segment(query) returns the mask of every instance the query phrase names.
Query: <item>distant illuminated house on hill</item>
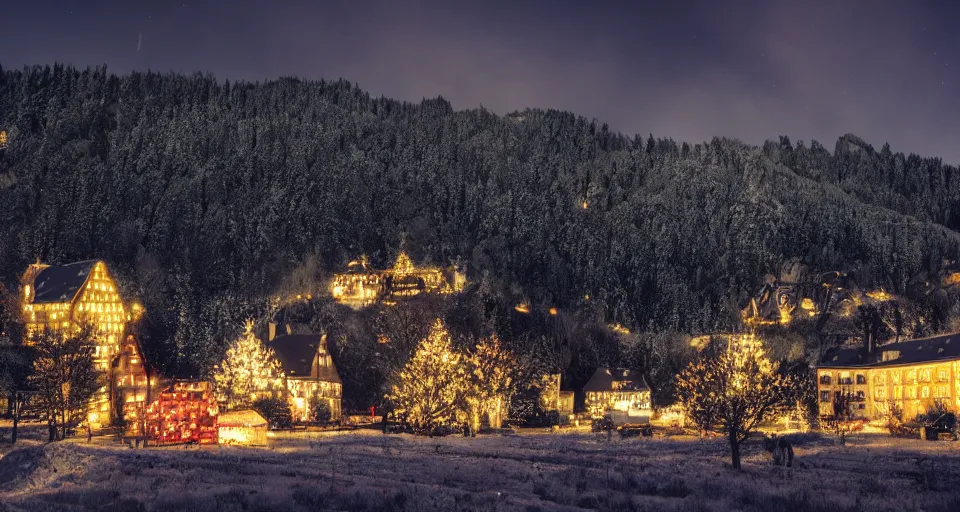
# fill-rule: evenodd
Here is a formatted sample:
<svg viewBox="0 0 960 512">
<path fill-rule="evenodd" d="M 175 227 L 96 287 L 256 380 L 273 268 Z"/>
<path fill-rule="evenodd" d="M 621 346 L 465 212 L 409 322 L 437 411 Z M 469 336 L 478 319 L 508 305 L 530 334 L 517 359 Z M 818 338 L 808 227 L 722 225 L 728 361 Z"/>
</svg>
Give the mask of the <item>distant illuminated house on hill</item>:
<svg viewBox="0 0 960 512">
<path fill-rule="evenodd" d="M 341 416 L 342 383 L 327 347 L 326 334 L 283 334 L 275 337 L 275 326 L 271 327 L 266 345 L 273 350 L 281 364 L 284 374 L 284 381 L 292 400 L 292 409 L 294 420 L 307 421 L 312 418 L 311 398 L 317 398 L 327 402 L 331 413 L 331 420 L 338 420 Z"/>
<path fill-rule="evenodd" d="M 865 347 L 842 347 L 829 352 L 817 369 L 819 409 L 821 417 L 835 417 L 846 409 L 848 417 L 868 420 L 881 419 L 890 411 L 892 405 L 900 406 L 904 420 L 910 420 L 932 408 L 938 401 L 954 412 L 960 411 L 960 334 L 950 334 L 887 344 L 870 351 Z"/>
<path fill-rule="evenodd" d="M 109 376 L 110 386 L 104 386 L 96 396 L 88 416 L 88 422 L 95 427 L 109 424 L 114 405 L 110 399 L 109 390 L 120 375 L 116 375 L 115 359 L 121 355 L 123 343 L 136 345 L 126 333 L 127 324 L 142 312 L 138 304 L 127 308 L 121 300 L 116 284 L 102 260 L 88 260 L 63 265 L 31 264 L 21 278 L 23 314 L 26 331 L 25 343 L 30 346 L 45 329 L 73 334 L 79 332 L 83 326 L 90 326 L 97 336 L 98 343 L 95 348 L 94 359 L 95 368 Z M 133 369 L 135 365 L 123 365 L 124 369 Z M 141 359 L 138 352 L 132 360 Z M 141 394 L 134 393 L 134 400 Z"/>
<path fill-rule="evenodd" d="M 464 274 L 455 268 L 444 270 L 438 267 L 416 267 L 406 252 L 401 252 L 392 268 L 384 270 L 375 270 L 370 268 L 365 258 L 350 262 L 346 272 L 335 274 L 330 286 L 331 295 L 339 302 L 357 308 L 364 307 L 382 301 L 388 304 L 424 293 L 438 293 L 442 294 L 462 291 L 466 283 Z"/>
<path fill-rule="evenodd" d="M 750 299 L 741 311 L 741 318 L 745 326 L 752 328 L 769 325 L 785 325 L 800 317 L 814 317 L 826 310 L 840 317 L 851 317 L 861 304 L 877 304 L 893 300 L 894 296 L 881 289 L 865 291 L 846 272 L 830 271 L 822 274 L 815 280 L 802 285 L 796 282 L 796 273 L 786 273 L 783 279 L 769 278 L 756 295 Z"/>
<path fill-rule="evenodd" d="M 651 392 L 643 376 L 631 370 L 619 368 L 598 368 L 583 389 L 585 397 L 585 405 L 588 413 L 593 417 L 602 417 L 606 411 L 652 411 Z"/>
</svg>

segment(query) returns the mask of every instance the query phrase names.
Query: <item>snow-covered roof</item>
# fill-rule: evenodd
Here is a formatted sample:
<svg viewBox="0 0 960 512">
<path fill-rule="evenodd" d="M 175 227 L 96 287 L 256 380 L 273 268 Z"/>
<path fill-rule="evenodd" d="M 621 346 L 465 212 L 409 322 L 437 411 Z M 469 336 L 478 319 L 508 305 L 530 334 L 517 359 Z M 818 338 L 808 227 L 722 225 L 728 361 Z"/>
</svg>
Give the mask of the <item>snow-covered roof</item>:
<svg viewBox="0 0 960 512">
<path fill-rule="evenodd" d="M 226 427 L 267 427 L 267 420 L 262 417 L 257 411 L 250 409 L 245 409 L 221 413 L 218 418 L 218 425 Z"/>
</svg>

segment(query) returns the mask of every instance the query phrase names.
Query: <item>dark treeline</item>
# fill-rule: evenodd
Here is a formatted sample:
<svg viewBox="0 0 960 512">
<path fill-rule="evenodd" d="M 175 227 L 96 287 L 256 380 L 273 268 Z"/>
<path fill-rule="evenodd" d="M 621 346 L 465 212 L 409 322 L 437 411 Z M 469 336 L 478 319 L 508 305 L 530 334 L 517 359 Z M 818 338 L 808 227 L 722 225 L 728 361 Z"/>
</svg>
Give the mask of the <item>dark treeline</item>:
<svg viewBox="0 0 960 512">
<path fill-rule="evenodd" d="M 9 134 L 9 147 L 0 160 L 0 279 L 12 285 L 31 261 L 63 262 L 94 257 L 106 259 L 123 281 L 125 296 L 143 300 L 155 331 L 182 361 L 216 357 L 216 348 L 306 261 L 314 262 L 321 278 L 363 253 L 377 266 L 390 265 L 402 240 L 415 261 L 434 264 L 467 263 L 470 278 L 542 305 L 643 331 L 708 332 L 737 328 L 739 308 L 767 273 L 776 273 L 787 261 L 798 260 L 815 269 L 856 271 L 860 283 L 906 294 L 909 280 L 960 254 L 960 193 L 956 169 L 932 159 L 874 150 L 852 135 L 840 139 L 833 155 L 816 142 L 791 144 L 785 137 L 758 149 L 727 138 L 694 145 L 649 137 L 628 137 L 569 112 L 530 110 L 502 117 L 484 110 L 454 111 L 443 98 L 414 104 L 373 98 L 350 83 L 282 79 L 258 84 L 221 82 L 209 76 L 142 73 L 115 76 L 105 70 L 55 66 L 0 71 L 0 127 Z"/>
</svg>

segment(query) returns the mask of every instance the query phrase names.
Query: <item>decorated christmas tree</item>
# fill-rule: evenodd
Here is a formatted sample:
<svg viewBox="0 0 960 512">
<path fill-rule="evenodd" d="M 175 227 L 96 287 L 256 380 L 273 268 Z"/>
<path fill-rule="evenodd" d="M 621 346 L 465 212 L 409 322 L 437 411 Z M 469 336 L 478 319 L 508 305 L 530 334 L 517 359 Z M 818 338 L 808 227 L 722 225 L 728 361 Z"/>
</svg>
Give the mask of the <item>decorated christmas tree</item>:
<svg viewBox="0 0 960 512">
<path fill-rule="evenodd" d="M 408 421 L 424 431 L 445 423 L 453 421 L 461 414 L 464 397 L 469 387 L 466 363 L 461 355 L 453 350 L 450 336 L 439 318 L 433 325 L 427 337 L 421 341 L 412 358 L 399 373 L 397 380 L 387 398 L 393 402 L 397 413 L 405 414 Z"/>
<path fill-rule="evenodd" d="M 253 333 L 253 322 L 248 321 L 242 334 L 228 349 L 223 360 L 216 368 L 213 377 L 215 388 L 215 394 L 220 406 L 228 410 L 237 408 L 248 407 L 256 400 L 265 397 L 280 398 L 283 394 L 282 368 L 273 350 L 263 344 Z"/>
<path fill-rule="evenodd" d="M 500 428 L 510 400 L 515 391 L 520 366 L 514 354 L 504 347 L 497 336 L 482 339 L 468 358 L 470 372 L 469 379 L 470 387 L 467 398 L 471 427 L 475 430 L 479 428 L 480 414 L 487 413 L 492 428 Z"/>
</svg>

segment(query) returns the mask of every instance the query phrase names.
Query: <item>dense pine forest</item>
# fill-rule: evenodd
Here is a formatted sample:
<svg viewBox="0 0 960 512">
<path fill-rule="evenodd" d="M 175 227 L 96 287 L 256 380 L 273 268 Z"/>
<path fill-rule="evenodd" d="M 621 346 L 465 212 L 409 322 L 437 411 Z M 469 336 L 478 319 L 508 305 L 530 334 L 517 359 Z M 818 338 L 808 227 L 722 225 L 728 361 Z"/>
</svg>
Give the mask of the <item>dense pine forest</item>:
<svg viewBox="0 0 960 512">
<path fill-rule="evenodd" d="M 698 144 L 611 132 L 606 125 L 567 112 L 531 110 L 500 116 L 482 109 L 456 111 L 441 97 L 416 104 L 369 96 L 354 84 L 286 78 L 260 83 L 233 83 L 208 76 L 147 73 L 112 75 L 105 68 L 79 69 L 59 65 L 0 71 L 0 129 L 8 133 L 8 146 L 0 158 L 0 280 L 13 290 L 26 265 L 38 259 L 55 264 L 89 258 L 105 258 L 123 283 L 125 295 L 143 301 L 149 317 L 149 334 L 174 372 L 215 358 L 248 316 L 261 314 L 270 297 L 290 292 L 325 290 L 324 279 L 363 253 L 378 267 L 391 264 L 402 244 L 417 263 L 465 264 L 472 287 L 446 314 L 470 320 L 464 308 L 477 308 L 506 338 L 549 336 L 549 317 L 529 319 L 520 327 L 508 315 L 518 301 L 559 309 L 567 333 L 576 324 L 578 338 L 589 338 L 590 325 L 620 324 L 657 340 L 670 333 L 706 333 L 739 329 L 740 309 L 768 275 L 798 261 L 813 271 L 846 270 L 863 286 L 880 287 L 912 300 L 931 332 L 949 329 L 957 300 L 912 292 L 911 282 L 938 273 L 946 261 L 960 258 L 960 174 L 940 160 L 876 149 L 851 134 L 840 138 L 831 152 L 816 141 L 773 140 L 758 148 L 722 137 Z M 589 375 L 589 364 L 612 363 L 616 350 L 579 345 L 558 367 L 576 363 L 578 376 Z M 342 312 L 324 303 L 313 321 L 345 323 Z M 343 360 L 341 364 L 363 370 L 365 362 Z"/>
</svg>

